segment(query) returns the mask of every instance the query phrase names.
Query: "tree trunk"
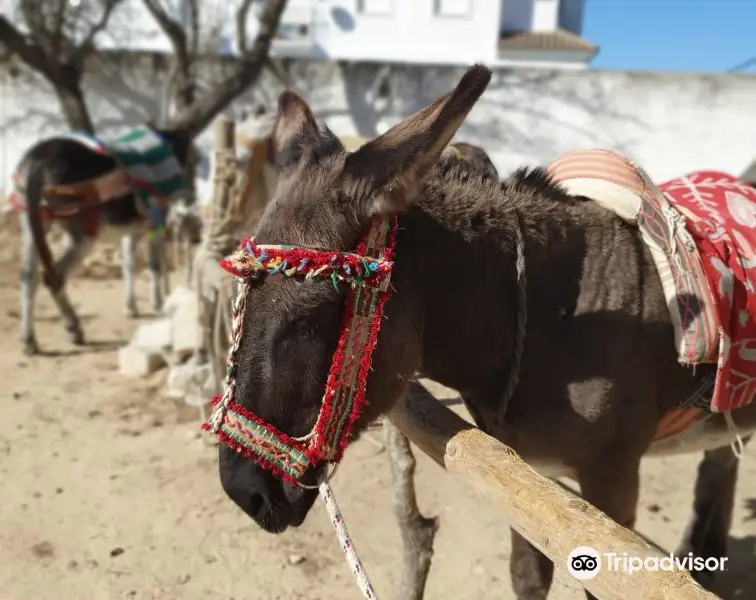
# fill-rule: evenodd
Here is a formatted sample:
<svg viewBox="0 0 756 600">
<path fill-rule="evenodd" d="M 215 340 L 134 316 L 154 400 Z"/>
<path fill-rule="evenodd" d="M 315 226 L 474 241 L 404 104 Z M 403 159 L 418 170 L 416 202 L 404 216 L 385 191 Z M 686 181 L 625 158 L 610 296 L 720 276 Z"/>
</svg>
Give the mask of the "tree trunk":
<svg viewBox="0 0 756 600">
<path fill-rule="evenodd" d="M 196 98 L 196 85 L 191 75 L 180 75 L 176 77 L 175 108 L 175 112 L 180 113 L 188 109 L 194 105 Z"/>
<path fill-rule="evenodd" d="M 174 104 L 172 117 L 185 111 L 190 109 L 195 103 L 197 90 L 196 81 L 190 72 L 176 71 L 173 75 L 173 100 Z M 196 203 L 196 179 L 195 158 L 192 152 L 185 167 L 185 173 L 188 181 L 189 189 L 188 191 L 189 195 L 188 199 L 190 204 Z"/>
<path fill-rule="evenodd" d="M 68 124 L 71 129 L 93 134 L 95 130 L 85 102 L 83 91 L 81 87 L 81 73 L 72 66 L 62 66 L 50 79 L 64 115 Z"/>
</svg>

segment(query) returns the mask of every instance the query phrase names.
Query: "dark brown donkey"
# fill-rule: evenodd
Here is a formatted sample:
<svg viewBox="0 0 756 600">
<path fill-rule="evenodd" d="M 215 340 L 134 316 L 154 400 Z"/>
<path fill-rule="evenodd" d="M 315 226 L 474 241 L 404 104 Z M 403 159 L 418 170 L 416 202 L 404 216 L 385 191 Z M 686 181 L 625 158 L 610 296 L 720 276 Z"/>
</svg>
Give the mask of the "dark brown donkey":
<svg viewBox="0 0 756 600">
<path fill-rule="evenodd" d="M 733 438 L 721 414 L 688 428 L 685 443 L 660 447 L 652 442 L 661 417 L 679 405 L 710 370 L 699 367 L 695 372 L 678 364 L 670 315 L 655 266 L 636 229 L 602 206 L 567 195 L 541 169 L 519 170 L 501 183 L 490 177 L 461 177 L 458 170 L 440 168 L 438 158 L 489 83 L 490 70 L 479 66 L 471 67 L 454 90 L 349 155 L 329 129 L 319 127 L 306 103 L 290 91 L 281 95 L 273 138 L 280 183 L 255 232 L 258 244 L 285 244 L 342 251 L 351 250 L 375 216 L 398 215 L 399 231 L 391 283 L 396 291 L 388 302 L 367 382 L 367 405 L 355 428 L 358 433 L 411 389 L 418 373 L 460 391 L 481 429 L 502 440 L 550 478 L 568 474 L 577 480 L 584 498 L 630 529 L 636 521 L 641 456 L 656 451 L 708 451 L 699 472 L 694 517 L 682 547 L 703 556 L 724 556 L 738 464 L 728 446 Z M 237 359 L 236 401 L 289 436 L 305 436 L 314 426 L 337 339 L 346 287 L 335 289 L 331 282 L 271 276 L 250 283 Z M 266 531 L 279 532 L 303 522 L 318 492 L 286 483 L 221 443 L 219 460 L 222 486 L 229 496 Z M 520 600 L 545 599 L 551 583 L 554 565 L 513 532 L 512 579 Z M 527 325 L 522 329 L 522 286 L 518 284 L 517 238 L 524 241 Z M 742 436 L 756 427 L 756 406 L 737 410 Z M 317 473 L 310 469 L 304 483 L 314 484 Z"/>
</svg>

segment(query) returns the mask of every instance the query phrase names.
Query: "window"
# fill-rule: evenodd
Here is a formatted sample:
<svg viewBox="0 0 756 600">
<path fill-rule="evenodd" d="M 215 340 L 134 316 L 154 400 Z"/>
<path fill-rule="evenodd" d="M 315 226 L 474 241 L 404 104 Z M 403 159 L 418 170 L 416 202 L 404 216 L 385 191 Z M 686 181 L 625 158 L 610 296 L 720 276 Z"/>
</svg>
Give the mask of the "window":
<svg viewBox="0 0 756 600">
<path fill-rule="evenodd" d="M 393 0 L 358 0 L 358 9 L 360 13 L 371 15 L 391 15 L 393 12 Z"/>
<path fill-rule="evenodd" d="M 440 16 L 457 17 L 468 17 L 471 11 L 471 0 L 435 0 L 435 6 L 436 14 Z"/>
</svg>

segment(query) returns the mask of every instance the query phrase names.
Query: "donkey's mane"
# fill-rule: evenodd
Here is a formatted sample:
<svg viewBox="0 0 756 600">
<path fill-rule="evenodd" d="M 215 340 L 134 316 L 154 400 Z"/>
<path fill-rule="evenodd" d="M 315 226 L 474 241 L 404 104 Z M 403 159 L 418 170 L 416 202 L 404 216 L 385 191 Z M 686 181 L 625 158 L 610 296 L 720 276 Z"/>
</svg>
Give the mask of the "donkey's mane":
<svg viewBox="0 0 756 600">
<path fill-rule="evenodd" d="M 512 233 L 514 212 L 526 229 L 538 229 L 538 224 L 547 219 L 552 223 L 571 221 L 583 203 L 567 194 L 550 176 L 543 167 L 519 168 L 501 182 L 486 176 L 483 172 L 464 164 L 457 163 L 452 165 L 437 165 L 427 183 L 418 207 L 435 221 L 452 231 L 460 233 L 469 240 L 493 233 Z"/>
</svg>

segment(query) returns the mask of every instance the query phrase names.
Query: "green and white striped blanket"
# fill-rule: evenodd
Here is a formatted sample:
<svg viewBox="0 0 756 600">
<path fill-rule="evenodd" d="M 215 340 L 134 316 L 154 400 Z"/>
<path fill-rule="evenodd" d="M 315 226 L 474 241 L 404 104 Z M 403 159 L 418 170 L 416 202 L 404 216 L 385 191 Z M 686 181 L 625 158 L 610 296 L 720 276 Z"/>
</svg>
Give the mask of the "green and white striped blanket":
<svg viewBox="0 0 756 600">
<path fill-rule="evenodd" d="M 164 230 L 167 204 L 188 187 L 184 171 L 174 154 L 171 145 L 159 135 L 147 127 L 141 126 L 113 138 L 103 138 L 79 132 L 70 132 L 60 136 L 77 141 L 100 153 L 111 156 L 132 181 L 134 193 L 141 202 L 148 213 L 152 232 L 159 234 Z"/>
</svg>

